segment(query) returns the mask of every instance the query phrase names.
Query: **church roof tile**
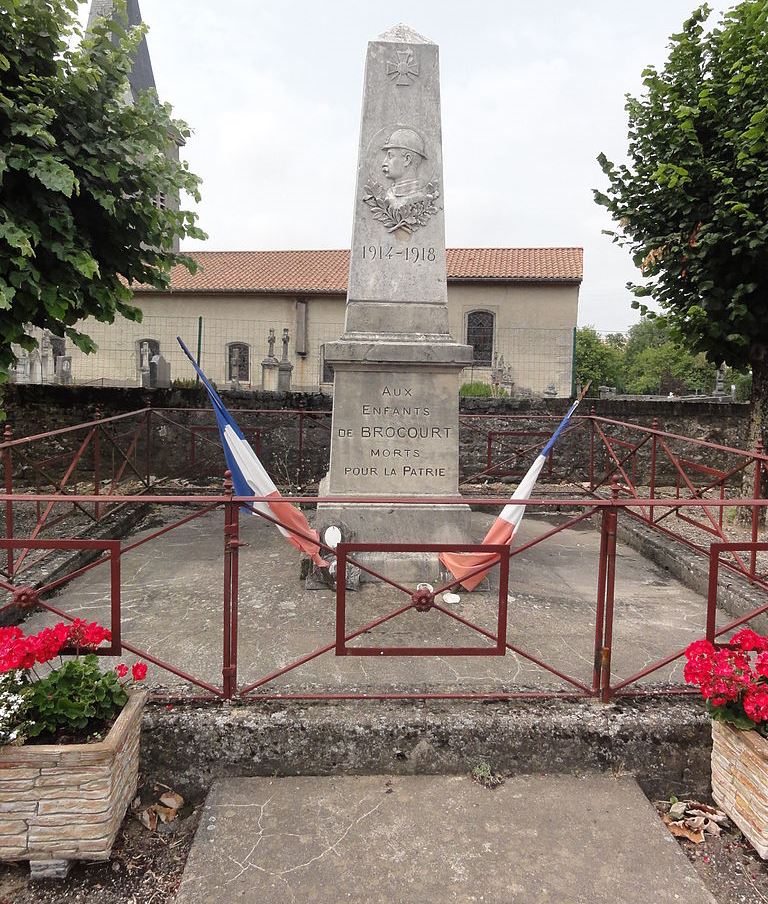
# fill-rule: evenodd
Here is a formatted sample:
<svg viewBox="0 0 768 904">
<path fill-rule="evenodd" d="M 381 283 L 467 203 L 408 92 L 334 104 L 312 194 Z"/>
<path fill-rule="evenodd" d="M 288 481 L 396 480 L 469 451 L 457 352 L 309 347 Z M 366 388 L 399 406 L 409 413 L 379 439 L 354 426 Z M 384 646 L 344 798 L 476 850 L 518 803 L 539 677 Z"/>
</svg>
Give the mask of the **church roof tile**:
<svg viewBox="0 0 768 904">
<path fill-rule="evenodd" d="M 280 251 L 201 251 L 185 252 L 199 264 L 198 272 L 192 275 L 181 265 L 174 266 L 171 277 L 171 291 L 185 293 L 209 293 L 346 294 L 349 263 L 349 250 L 285 250 Z M 553 248 L 447 248 L 447 275 L 449 281 L 580 282 L 583 276 L 583 249 L 575 247 Z M 157 291 L 149 286 L 136 286 L 135 291 Z"/>
</svg>

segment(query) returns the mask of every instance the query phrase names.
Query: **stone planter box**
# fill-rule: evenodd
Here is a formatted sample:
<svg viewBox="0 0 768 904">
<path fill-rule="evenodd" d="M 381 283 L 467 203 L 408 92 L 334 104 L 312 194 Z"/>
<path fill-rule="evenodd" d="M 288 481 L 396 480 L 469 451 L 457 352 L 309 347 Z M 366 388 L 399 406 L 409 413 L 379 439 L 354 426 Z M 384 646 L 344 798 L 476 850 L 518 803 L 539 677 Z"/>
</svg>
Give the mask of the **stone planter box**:
<svg viewBox="0 0 768 904">
<path fill-rule="evenodd" d="M 768 859 L 768 740 L 752 730 L 739 730 L 727 724 L 712 721 L 713 745 L 711 763 L 713 798 L 742 832 L 763 859 Z"/>
<path fill-rule="evenodd" d="M 29 860 L 33 876 L 64 876 L 72 860 L 107 860 L 128 804 L 135 794 L 138 776 L 140 724 L 147 691 L 134 691 L 104 741 L 87 744 L 8 746 L 0 747 L 0 860 Z"/>
</svg>

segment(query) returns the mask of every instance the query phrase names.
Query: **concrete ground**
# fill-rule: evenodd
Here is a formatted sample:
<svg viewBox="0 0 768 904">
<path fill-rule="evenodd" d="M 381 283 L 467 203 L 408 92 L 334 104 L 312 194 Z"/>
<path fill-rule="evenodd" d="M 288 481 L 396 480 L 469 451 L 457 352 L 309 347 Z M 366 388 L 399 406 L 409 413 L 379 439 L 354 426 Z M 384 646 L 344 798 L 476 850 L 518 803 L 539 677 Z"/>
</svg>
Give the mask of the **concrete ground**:
<svg viewBox="0 0 768 904">
<path fill-rule="evenodd" d="M 201 679 L 220 686 L 222 662 L 223 514 L 217 510 L 123 555 L 122 562 L 123 639 Z M 561 532 L 511 560 L 508 639 L 523 650 L 588 685 L 592 676 L 599 533 L 589 525 Z M 335 595 L 329 590 L 306 592 L 299 578 L 299 554 L 262 518 L 241 516 L 240 584 L 238 685 L 248 684 L 335 640 Z M 337 657 L 330 651 L 263 687 L 264 692 L 496 692 L 522 688 L 567 689 L 569 685 L 513 652 L 503 657 Z M 703 634 L 706 602 L 624 544 L 618 546 L 613 665 L 614 679 L 628 676 Z M 411 611 L 363 636 L 365 645 L 487 645 L 487 640 L 435 610 L 423 614 Z M 73 615 L 109 623 L 108 570 L 100 567 L 70 583 L 50 602 Z M 348 629 L 358 627 L 404 604 L 407 597 L 390 587 L 370 583 L 357 593 L 348 593 Z M 448 608 L 490 630 L 495 630 L 497 593 L 461 594 L 461 602 Z M 149 686 L 178 689 L 186 682 L 154 666 L 148 679 Z M 523 522 L 519 544 L 550 529 L 552 524 L 528 516 Z M 682 682 L 680 661 L 644 679 L 650 683 Z M 144 531 L 189 512 L 188 508 L 162 511 Z M 480 540 L 491 518 L 475 513 L 472 527 Z M 31 630 L 57 620 L 49 614 L 35 614 L 27 624 Z"/>
<path fill-rule="evenodd" d="M 175 904 L 192 904 L 220 900 L 259 904 L 311 901 L 315 904 L 411 904 L 415 902 L 450 904 L 671 904 L 684 901 L 715 902 L 636 784 L 627 776 L 514 776 L 492 791 L 466 777 L 410 776 L 259 778 L 219 780 L 210 792 Z"/>
</svg>

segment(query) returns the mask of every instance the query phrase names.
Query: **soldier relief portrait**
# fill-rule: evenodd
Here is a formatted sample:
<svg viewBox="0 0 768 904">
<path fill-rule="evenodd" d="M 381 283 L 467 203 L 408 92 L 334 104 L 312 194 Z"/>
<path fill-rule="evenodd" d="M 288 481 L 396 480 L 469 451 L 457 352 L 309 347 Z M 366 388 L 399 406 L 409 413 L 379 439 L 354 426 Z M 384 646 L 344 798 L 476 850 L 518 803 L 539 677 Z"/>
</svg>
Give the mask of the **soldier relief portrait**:
<svg viewBox="0 0 768 904">
<path fill-rule="evenodd" d="M 410 234 L 427 223 L 432 216 L 438 212 L 437 200 L 440 196 L 438 179 L 429 179 L 429 161 L 423 136 L 411 127 L 396 126 L 382 131 L 374 137 L 369 150 L 369 159 L 371 170 L 362 199 L 371 211 L 374 218 L 391 233 L 401 229 Z"/>
</svg>

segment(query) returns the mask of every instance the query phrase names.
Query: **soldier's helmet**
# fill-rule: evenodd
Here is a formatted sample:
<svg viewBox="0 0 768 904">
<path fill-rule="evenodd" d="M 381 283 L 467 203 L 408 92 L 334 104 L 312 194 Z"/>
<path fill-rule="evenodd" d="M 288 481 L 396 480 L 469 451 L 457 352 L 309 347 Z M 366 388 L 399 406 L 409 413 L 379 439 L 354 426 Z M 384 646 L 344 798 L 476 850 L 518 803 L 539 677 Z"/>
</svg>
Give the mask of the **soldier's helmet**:
<svg viewBox="0 0 768 904">
<path fill-rule="evenodd" d="M 424 159 L 426 159 L 425 147 L 423 139 L 415 130 L 405 128 L 395 130 L 390 136 L 387 142 L 382 146 L 382 150 L 387 150 L 393 148 L 408 150 L 414 152 Z"/>
</svg>

